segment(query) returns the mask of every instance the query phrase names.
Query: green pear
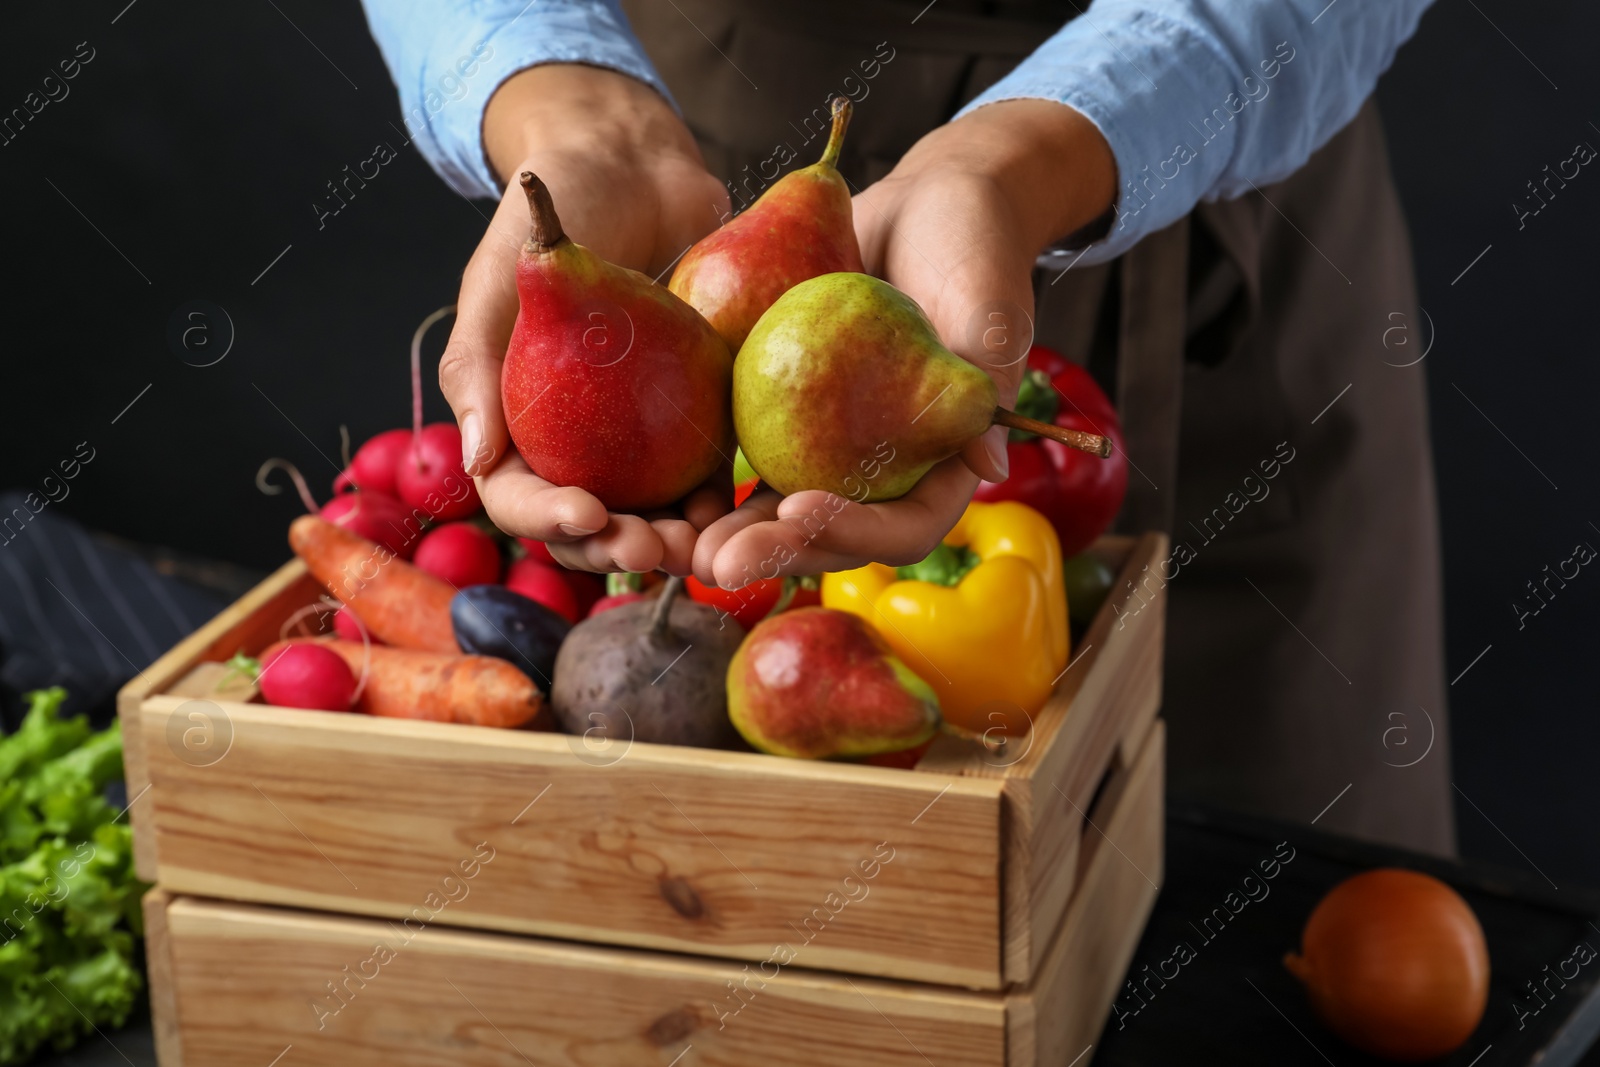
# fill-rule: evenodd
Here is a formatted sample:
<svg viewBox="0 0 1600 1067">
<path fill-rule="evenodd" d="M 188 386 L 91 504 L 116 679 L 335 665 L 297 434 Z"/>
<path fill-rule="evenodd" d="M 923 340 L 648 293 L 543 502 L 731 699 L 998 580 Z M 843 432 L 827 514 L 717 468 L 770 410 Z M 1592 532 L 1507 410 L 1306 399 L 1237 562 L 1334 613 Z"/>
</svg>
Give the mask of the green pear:
<svg viewBox="0 0 1600 1067">
<path fill-rule="evenodd" d="M 906 494 L 930 468 L 984 432 L 996 419 L 998 391 L 987 373 L 944 347 L 923 311 L 913 300 L 884 281 L 859 273 L 832 273 L 809 279 L 788 290 L 756 322 L 734 362 L 733 409 L 737 439 L 750 465 L 768 485 L 787 495 L 807 489 L 828 491 L 859 502 L 890 500 Z"/>
</svg>

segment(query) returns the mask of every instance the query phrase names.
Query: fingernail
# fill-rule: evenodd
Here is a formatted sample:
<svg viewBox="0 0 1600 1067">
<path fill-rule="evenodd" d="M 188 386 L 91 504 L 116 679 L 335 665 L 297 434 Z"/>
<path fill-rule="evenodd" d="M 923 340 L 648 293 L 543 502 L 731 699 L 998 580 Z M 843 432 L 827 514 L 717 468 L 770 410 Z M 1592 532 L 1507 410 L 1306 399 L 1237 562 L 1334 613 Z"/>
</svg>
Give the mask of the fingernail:
<svg viewBox="0 0 1600 1067">
<path fill-rule="evenodd" d="M 576 537 L 587 536 L 599 531 L 596 529 L 582 528 L 571 524 L 559 523 L 558 528 L 561 532 L 569 536 Z"/>
<path fill-rule="evenodd" d="M 998 435 L 991 435 L 986 439 L 985 446 L 991 460 L 997 468 L 1001 481 L 1009 477 L 1009 459 L 1007 437 Z"/>
<path fill-rule="evenodd" d="M 464 472 L 471 476 L 476 474 L 475 465 L 483 439 L 482 419 L 477 413 L 469 413 L 462 423 L 462 459 Z"/>
</svg>

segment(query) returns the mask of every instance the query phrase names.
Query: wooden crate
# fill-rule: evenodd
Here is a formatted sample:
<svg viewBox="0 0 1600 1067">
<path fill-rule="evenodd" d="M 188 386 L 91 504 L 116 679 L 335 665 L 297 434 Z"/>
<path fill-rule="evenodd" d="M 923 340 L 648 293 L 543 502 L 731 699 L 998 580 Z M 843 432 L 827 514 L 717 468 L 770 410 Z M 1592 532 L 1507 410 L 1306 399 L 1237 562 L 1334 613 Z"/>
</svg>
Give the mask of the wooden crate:
<svg viewBox="0 0 1600 1067">
<path fill-rule="evenodd" d="M 1159 704 L 1164 598 L 1151 574 L 1165 554 L 1164 537 L 1103 540 L 1097 548 L 1120 573 L 1116 589 L 1082 641 L 1031 735 L 997 753 L 971 742 L 942 737 L 914 771 L 645 744 L 599 756 L 568 736 L 274 708 L 216 688 L 222 659 L 276 641 L 286 620 L 321 592 L 299 563 L 293 561 L 134 680 L 120 694 L 138 873 L 167 892 L 683 953 L 763 963 L 778 945 L 808 937 L 806 967 L 987 990 L 1035 981 L 1081 875 L 1086 813 L 1118 760 L 1129 766 Z M 462 900 L 448 900 L 448 878 L 490 851 Z M 874 908 L 858 907 L 851 898 L 869 889 Z"/>
<path fill-rule="evenodd" d="M 1060 1067 L 1077 1062 L 1099 1033 L 1162 880 L 1162 725 L 1152 723 L 1131 764 L 1116 755 L 1113 773 L 1088 816 L 1093 823 L 1074 864 L 1080 885 L 1057 936 L 1043 952 L 1032 985 L 1007 992 L 971 991 L 810 970 L 813 947 L 803 947 L 789 964 L 763 968 L 687 956 L 431 926 L 402 935 L 392 922 L 199 899 L 153 889 L 145 901 L 158 1053 L 164 1067 L 309 1067 L 429 1067 L 446 1062 L 467 1067 L 636 1067 L 640 1065 L 906 1067 Z M 890 921 L 902 901 L 875 891 L 852 905 L 870 919 Z M 943 929 L 955 932 L 964 919 L 956 912 L 943 917 Z"/>
</svg>

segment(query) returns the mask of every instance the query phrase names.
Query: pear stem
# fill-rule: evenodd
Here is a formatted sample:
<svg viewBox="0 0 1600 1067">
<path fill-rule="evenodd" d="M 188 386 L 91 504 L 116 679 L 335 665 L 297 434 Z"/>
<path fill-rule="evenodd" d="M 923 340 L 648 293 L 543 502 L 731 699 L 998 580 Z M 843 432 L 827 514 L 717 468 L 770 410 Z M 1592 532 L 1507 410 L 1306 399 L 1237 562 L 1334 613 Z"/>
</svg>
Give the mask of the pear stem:
<svg viewBox="0 0 1600 1067">
<path fill-rule="evenodd" d="M 821 164 L 836 168 L 841 151 L 845 134 L 853 112 L 853 104 L 846 96 L 835 96 L 831 101 L 832 124 L 828 140 L 820 160 Z"/>
<path fill-rule="evenodd" d="M 1111 455 L 1112 441 L 1104 436 L 1057 426 L 1024 416 L 1003 407 L 996 407 L 992 423 L 1042 436 L 1103 459 Z"/>
<path fill-rule="evenodd" d="M 531 248 L 541 252 L 550 250 L 566 238 L 547 187 L 533 172 L 523 171 L 519 177 L 519 181 L 527 196 L 532 224 L 531 235 L 528 243 Z"/>
<path fill-rule="evenodd" d="M 675 576 L 669 578 L 657 600 L 648 625 L 648 636 L 655 641 L 659 641 L 665 637 L 669 627 L 671 606 L 674 600 L 681 592 L 686 584 L 682 577 Z"/>
</svg>

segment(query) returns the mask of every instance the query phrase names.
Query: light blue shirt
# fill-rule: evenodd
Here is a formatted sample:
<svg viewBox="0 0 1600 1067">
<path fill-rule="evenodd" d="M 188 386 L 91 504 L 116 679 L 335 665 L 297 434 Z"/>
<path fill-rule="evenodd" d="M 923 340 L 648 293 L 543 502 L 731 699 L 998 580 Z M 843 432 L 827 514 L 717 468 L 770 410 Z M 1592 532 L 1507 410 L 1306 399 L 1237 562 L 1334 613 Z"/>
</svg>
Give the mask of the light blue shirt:
<svg viewBox="0 0 1600 1067">
<path fill-rule="evenodd" d="M 1094 121 L 1115 154 L 1121 185 L 1112 229 L 1080 257 L 1085 265 L 1112 258 L 1186 214 L 1201 200 L 1229 199 L 1290 175 L 1354 116 L 1403 42 L 1411 35 L 1430 0 L 1098 0 L 961 112 L 1007 99 L 1040 98 L 1067 104 Z M 419 150 L 445 181 L 465 196 L 497 197 L 500 191 L 482 150 L 481 120 L 489 98 L 502 82 L 520 70 L 547 62 L 580 62 L 621 71 L 671 96 L 613 0 L 363 0 L 369 23 L 399 89 L 406 128 Z"/>
</svg>

